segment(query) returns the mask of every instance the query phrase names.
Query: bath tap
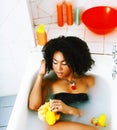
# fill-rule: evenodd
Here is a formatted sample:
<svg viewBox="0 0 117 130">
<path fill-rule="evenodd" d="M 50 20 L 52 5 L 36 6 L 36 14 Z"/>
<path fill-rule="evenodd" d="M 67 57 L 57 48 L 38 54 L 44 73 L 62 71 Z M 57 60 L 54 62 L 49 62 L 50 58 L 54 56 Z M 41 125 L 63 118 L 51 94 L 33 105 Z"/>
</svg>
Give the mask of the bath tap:
<svg viewBox="0 0 117 130">
<path fill-rule="evenodd" d="M 114 62 L 117 66 L 117 58 L 116 59 L 115 57 Z"/>
<path fill-rule="evenodd" d="M 112 78 L 115 79 L 117 74 L 117 71 L 116 66 L 114 66 L 112 74 Z"/>
<path fill-rule="evenodd" d="M 117 52 L 117 46 L 115 45 L 113 45 L 112 53 L 112 57 L 114 61 L 114 65 L 112 73 L 112 78 L 115 79 L 117 74 L 117 56 L 116 58 Z"/>
<path fill-rule="evenodd" d="M 117 50 L 117 46 L 115 45 L 113 45 L 112 52 L 112 56 L 114 60 L 116 58 Z"/>
</svg>

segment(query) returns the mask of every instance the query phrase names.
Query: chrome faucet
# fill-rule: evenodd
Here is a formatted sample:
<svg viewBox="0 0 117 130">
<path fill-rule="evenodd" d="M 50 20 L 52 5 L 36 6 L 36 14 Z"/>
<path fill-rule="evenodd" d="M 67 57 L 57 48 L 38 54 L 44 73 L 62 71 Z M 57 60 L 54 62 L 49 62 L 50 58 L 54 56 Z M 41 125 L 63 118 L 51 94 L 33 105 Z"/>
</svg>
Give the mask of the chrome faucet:
<svg viewBox="0 0 117 130">
<path fill-rule="evenodd" d="M 115 79 L 117 74 L 117 70 L 116 66 L 113 67 L 112 78 Z"/>
<path fill-rule="evenodd" d="M 117 53 L 117 46 L 115 45 L 113 45 L 112 53 L 112 57 L 114 61 L 114 65 L 112 73 L 112 78 L 115 79 L 117 74 L 117 55 L 116 57 Z"/>
<path fill-rule="evenodd" d="M 117 50 L 117 46 L 115 45 L 113 45 L 112 52 L 112 58 L 115 59 L 116 58 Z"/>
</svg>

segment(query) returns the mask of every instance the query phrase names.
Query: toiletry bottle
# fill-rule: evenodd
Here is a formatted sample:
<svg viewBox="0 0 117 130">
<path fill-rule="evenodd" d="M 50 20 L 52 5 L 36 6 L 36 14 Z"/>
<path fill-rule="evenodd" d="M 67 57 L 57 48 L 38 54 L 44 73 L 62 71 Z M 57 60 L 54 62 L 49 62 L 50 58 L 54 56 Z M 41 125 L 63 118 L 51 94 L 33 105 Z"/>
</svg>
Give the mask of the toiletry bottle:
<svg viewBox="0 0 117 130">
<path fill-rule="evenodd" d="M 60 1 L 59 0 L 56 6 L 57 8 L 57 18 L 58 26 L 62 27 L 64 25 L 63 14 L 63 3 Z"/>
<path fill-rule="evenodd" d="M 44 28 L 44 24 L 39 24 L 41 25 L 37 28 L 36 33 L 37 38 L 38 42 L 39 43 L 37 44 L 42 46 L 46 44 L 47 42 L 47 36 L 46 32 Z"/>
<path fill-rule="evenodd" d="M 72 25 L 73 24 L 73 20 L 72 7 L 72 2 L 68 1 L 65 2 L 66 6 L 66 11 L 67 23 L 68 25 Z"/>
<path fill-rule="evenodd" d="M 78 26 L 80 23 L 80 14 L 78 6 L 75 10 L 75 22 Z"/>
</svg>

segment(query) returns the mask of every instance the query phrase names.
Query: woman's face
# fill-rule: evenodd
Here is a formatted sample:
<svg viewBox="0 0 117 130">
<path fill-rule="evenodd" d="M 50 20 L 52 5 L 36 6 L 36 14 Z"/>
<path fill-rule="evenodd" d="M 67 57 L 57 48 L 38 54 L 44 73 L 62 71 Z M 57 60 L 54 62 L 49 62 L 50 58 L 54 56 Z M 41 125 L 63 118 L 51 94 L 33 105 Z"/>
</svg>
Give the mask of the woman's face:
<svg viewBox="0 0 117 130">
<path fill-rule="evenodd" d="M 72 72 L 67 63 L 63 55 L 60 51 L 58 51 L 54 53 L 53 57 L 52 66 L 54 71 L 58 77 L 59 78 L 65 78 L 69 77 L 72 73 Z"/>
</svg>

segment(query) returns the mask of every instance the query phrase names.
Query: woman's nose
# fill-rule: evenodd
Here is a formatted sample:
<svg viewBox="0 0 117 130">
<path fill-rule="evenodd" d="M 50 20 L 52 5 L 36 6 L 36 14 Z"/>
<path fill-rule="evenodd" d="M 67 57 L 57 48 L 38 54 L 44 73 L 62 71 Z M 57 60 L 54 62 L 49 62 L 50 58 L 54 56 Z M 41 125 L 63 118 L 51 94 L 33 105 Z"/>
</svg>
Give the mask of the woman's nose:
<svg viewBox="0 0 117 130">
<path fill-rule="evenodd" d="M 57 69 L 58 70 L 60 70 L 58 71 L 62 70 L 62 65 L 60 64 L 58 64 Z"/>
</svg>

